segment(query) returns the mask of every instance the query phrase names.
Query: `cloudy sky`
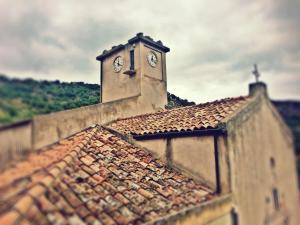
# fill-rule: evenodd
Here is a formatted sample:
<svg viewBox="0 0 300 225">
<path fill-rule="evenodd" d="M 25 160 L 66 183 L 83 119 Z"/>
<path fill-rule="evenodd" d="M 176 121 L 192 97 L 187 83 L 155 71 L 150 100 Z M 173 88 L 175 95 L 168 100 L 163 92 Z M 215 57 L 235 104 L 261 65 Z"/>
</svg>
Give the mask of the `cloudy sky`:
<svg viewBox="0 0 300 225">
<path fill-rule="evenodd" d="M 251 73 L 254 62 L 258 64 L 263 80 L 267 83 L 271 97 L 277 99 L 300 99 L 300 0 L 229 0 L 225 1 L 215 0 L 153 0 L 149 1 L 133 0 L 98 0 L 42 1 L 0 0 L 0 72 L 15 77 L 32 77 L 36 79 L 43 79 L 71 81 L 82 81 L 92 83 L 99 83 L 99 65 L 95 58 L 98 54 L 114 45 L 124 43 L 138 32 L 143 32 L 156 40 L 160 40 L 172 50 L 167 56 L 168 90 L 181 97 L 200 102 L 231 96 L 245 95 L 248 91 L 248 83 L 255 79 Z"/>
</svg>

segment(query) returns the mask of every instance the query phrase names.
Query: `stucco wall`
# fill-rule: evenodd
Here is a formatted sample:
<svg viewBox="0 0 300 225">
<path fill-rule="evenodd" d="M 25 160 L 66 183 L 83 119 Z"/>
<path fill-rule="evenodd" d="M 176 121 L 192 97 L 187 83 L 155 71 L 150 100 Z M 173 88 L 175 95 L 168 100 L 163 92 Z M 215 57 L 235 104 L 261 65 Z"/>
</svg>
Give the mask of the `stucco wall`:
<svg viewBox="0 0 300 225">
<path fill-rule="evenodd" d="M 172 157 L 174 164 L 185 169 L 194 174 L 205 180 L 208 185 L 214 188 L 216 184 L 215 169 L 214 142 L 213 136 L 203 136 L 201 137 L 184 137 L 176 138 L 172 139 Z"/>
<path fill-rule="evenodd" d="M 206 225 L 232 225 L 231 216 L 230 214 L 227 214 L 223 216 L 207 223 Z"/>
<path fill-rule="evenodd" d="M 147 112 L 142 110 L 148 107 L 140 107 L 139 104 L 141 104 L 138 97 L 134 97 L 126 99 L 106 103 L 93 105 L 49 114 L 45 115 L 35 116 L 33 119 L 33 141 L 34 149 L 37 149 L 53 143 L 63 138 L 65 138 L 90 126 L 96 124 L 104 124 L 118 118 L 126 117 Z"/>
<path fill-rule="evenodd" d="M 257 105 L 253 106 L 250 113 L 243 113 L 228 123 L 228 145 L 230 153 L 230 157 L 232 173 L 232 185 L 234 197 L 234 201 L 237 207 L 241 225 L 283 224 L 284 219 L 289 218 L 289 224 L 295 225 L 300 224 L 298 216 L 300 210 L 299 205 L 299 193 L 297 189 L 297 183 L 294 152 L 289 132 L 287 132 L 278 115 L 273 109 L 268 100 L 262 96 L 257 98 Z M 272 192 L 272 188 L 277 188 L 279 193 L 280 211 L 275 210 Z M 275 166 L 271 166 L 271 158 L 275 159 Z"/>
<path fill-rule="evenodd" d="M 167 104 L 167 93 L 166 84 L 164 81 L 158 80 L 155 79 L 150 77 L 144 76 L 142 79 L 142 93 L 141 100 L 142 98 L 145 103 L 146 101 L 150 107 L 151 105 L 154 110 L 164 109 Z"/>
<path fill-rule="evenodd" d="M 142 61 L 142 73 L 145 75 L 158 80 L 163 80 L 163 67 L 162 69 L 164 62 L 161 60 L 163 60 L 162 55 L 166 53 L 164 53 L 144 44 L 140 44 L 142 45 L 141 49 Z M 148 53 L 150 52 L 152 51 L 156 54 L 158 61 L 156 66 L 154 67 L 153 67 L 148 63 L 147 58 Z"/>
<path fill-rule="evenodd" d="M 214 141 L 212 136 L 195 136 L 193 137 L 179 137 L 167 139 L 161 139 L 143 140 L 137 141 L 138 144 L 148 149 L 164 160 L 168 161 L 168 163 L 185 170 L 188 173 L 194 177 L 199 178 L 212 188 L 216 187 L 215 165 L 214 146 Z"/>
<path fill-rule="evenodd" d="M 21 157 L 31 150 L 32 148 L 32 144 L 31 139 L 32 141 L 31 130 L 32 126 L 30 121 L 24 123 L 16 124 L 12 127 L 10 127 L 4 128 L 0 130 L 0 169 L 4 167 L 7 163 L 13 159 L 16 159 Z"/>
<path fill-rule="evenodd" d="M 229 193 L 231 192 L 230 182 L 231 178 L 230 169 L 231 167 L 230 162 L 230 158 L 229 153 L 227 149 L 227 137 L 225 136 L 218 136 L 217 139 L 218 152 L 219 166 L 220 186 L 220 190 L 222 194 Z"/>
<path fill-rule="evenodd" d="M 130 53 L 131 46 L 126 46 L 125 49 L 112 55 L 108 58 L 103 61 L 102 82 L 102 101 L 103 103 L 139 95 L 141 94 L 141 66 L 140 59 L 141 43 L 137 43 L 134 50 L 135 52 L 135 65 L 136 75 L 130 76 L 123 73 L 130 68 Z M 121 56 L 124 60 L 124 64 L 120 72 L 114 72 L 113 65 L 114 60 L 117 56 Z"/>
<path fill-rule="evenodd" d="M 151 140 L 148 140 L 136 141 L 136 143 L 143 147 L 144 147 L 151 151 L 156 156 L 161 159 L 165 161 L 167 160 L 166 157 L 167 140 L 165 139 L 155 139 Z"/>
<path fill-rule="evenodd" d="M 141 47 L 141 57 L 142 69 L 141 67 L 142 77 L 141 90 L 142 96 L 140 97 L 155 109 L 155 110 L 159 109 L 163 109 L 166 104 L 167 106 L 167 93 L 166 70 L 166 60 L 165 53 L 162 52 L 149 47 L 149 46 L 142 44 Z M 155 67 L 150 66 L 147 60 L 147 55 L 150 51 L 154 51 L 158 58 L 158 63 Z"/>
</svg>

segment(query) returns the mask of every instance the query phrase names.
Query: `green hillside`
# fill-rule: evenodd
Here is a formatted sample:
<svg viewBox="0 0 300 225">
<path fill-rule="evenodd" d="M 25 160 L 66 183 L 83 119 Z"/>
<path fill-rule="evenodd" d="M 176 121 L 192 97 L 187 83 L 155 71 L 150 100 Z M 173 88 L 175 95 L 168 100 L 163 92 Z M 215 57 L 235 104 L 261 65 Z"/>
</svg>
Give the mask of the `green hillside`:
<svg viewBox="0 0 300 225">
<path fill-rule="evenodd" d="M 81 82 L 73 82 L 47 81 L 39 81 L 31 79 L 11 79 L 3 75 L 0 75 L 0 125 L 7 124 L 22 120 L 29 119 L 34 115 L 43 114 L 90 105 L 99 103 L 100 86 L 97 84 L 88 84 Z M 195 103 L 184 100 L 172 94 L 168 93 L 168 99 L 169 99 L 167 107 L 171 108 L 190 105 Z"/>
<path fill-rule="evenodd" d="M 73 82 L 69 83 L 57 81 L 38 81 L 31 79 L 10 79 L 0 74 L 0 124 L 6 124 L 22 120 L 31 118 L 33 115 L 42 114 L 64 110 L 98 103 L 99 101 L 99 85 L 93 84 L 88 84 L 81 82 Z"/>
</svg>

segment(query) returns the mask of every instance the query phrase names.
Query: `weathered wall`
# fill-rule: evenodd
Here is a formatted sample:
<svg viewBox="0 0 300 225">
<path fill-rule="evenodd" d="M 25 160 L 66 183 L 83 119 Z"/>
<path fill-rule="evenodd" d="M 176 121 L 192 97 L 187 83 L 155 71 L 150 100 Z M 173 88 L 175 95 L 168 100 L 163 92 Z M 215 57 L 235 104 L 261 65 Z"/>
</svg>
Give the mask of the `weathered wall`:
<svg viewBox="0 0 300 225">
<path fill-rule="evenodd" d="M 26 122 L 19 123 L 5 128 L 1 128 L 0 131 L 0 169 L 4 167 L 7 162 L 11 161 L 13 159 L 19 158 L 21 157 L 32 149 L 32 140 L 31 131 L 32 125 L 30 121 L 26 121 Z"/>
<path fill-rule="evenodd" d="M 143 99 L 143 101 L 147 102 L 150 107 L 151 105 L 152 110 L 148 112 L 155 111 L 156 111 L 160 109 L 164 109 L 167 104 L 167 96 L 166 83 L 164 82 L 150 77 L 144 76 L 142 79 L 142 94 L 141 99 Z"/>
<path fill-rule="evenodd" d="M 164 80 L 163 77 L 163 68 L 164 62 L 162 56 L 166 53 L 164 53 L 153 48 L 145 44 L 141 43 L 141 55 L 143 56 L 142 59 L 142 73 L 145 75 L 158 80 Z M 153 67 L 148 63 L 147 58 L 147 54 L 151 51 L 152 51 L 156 54 L 158 61 L 156 66 L 154 67 Z"/>
<path fill-rule="evenodd" d="M 174 164 L 182 168 L 203 179 L 209 187 L 215 188 L 216 184 L 215 169 L 214 143 L 213 136 L 197 136 L 195 137 L 187 137 L 173 138 L 171 143 L 172 149 L 172 159 Z"/>
<path fill-rule="evenodd" d="M 243 112 L 232 120 L 228 122 L 228 130 L 229 130 L 227 146 L 230 152 L 233 198 L 238 211 L 241 225 L 285 224 L 283 220 L 288 219 L 290 225 L 295 225 L 300 224 L 298 216 L 300 210 L 299 205 L 299 193 L 297 189 L 297 181 L 293 146 L 290 135 L 277 113 L 272 107 L 270 102 L 262 95 L 257 97 L 256 102 L 252 107 L 250 112 Z M 277 188 L 279 193 L 280 210 L 274 209 L 274 201 L 272 193 L 272 188 Z M 271 158 L 274 159 L 275 165 L 272 165 Z"/>
<path fill-rule="evenodd" d="M 166 60 L 165 53 L 156 50 L 146 45 L 142 44 L 141 45 L 142 66 L 141 70 L 142 74 L 141 93 L 141 98 L 149 104 L 155 110 L 162 108 L 167 104 L 167 91 L 166 64 Z M 158 62 L 155 68 L 150 66 L 147 60 L 147 55 L 150 51 L 154 51 L 158 58 Z"/>
<path fill-rule="evenodd" d="M 37 149 L 53 143 L 63 138 L 65 138 L 90 126 L 96 124 L 104 124 L 113 120 L 124 117 L 132 116 L 137 114 L 146 113 L 143 111 L 143 107 L 138 107 L 140 103 L 138 97 L 133 97 L 126 99 L 106 103 L 93 105 L 59 112 L 49 114 L 45 115 L 35 116 L 33 119 L 33 143 L 34 149 Z"/>
<path fill-rule="evenodd" d="M 206 225 L 232 225 L 231 214 L 227 213 L 229 214 L 224 215 L 221 217 L 207 223 Z"/>
<path fill-rule="evenodd" d="M 144 147 L 151 151 L 156 156 L 159 158 L 160 158 L 165 161 L 167 160 L 166 157 L 167 140 L 165 139 L 151 139 L 153 140 L 148 140 L 136 141 L 136 143 L 143 147 Z"/>
<path fill-rule="evenodd" d="M 169 140 L 162 138 L 161 139 L 143 140 L 137 141 L 138 144 L 148 149 L 154 153 L 159 157 L 171 164 L 184 170 L 194 177 L 199 178 L 212 188 L 216 187 L 215 165 L 214 146 L 214 141 L 212 136 L 196 136 L 192 137 L 182 137 L 170 138 Z"/>
<path fill-rule="evenodd" d="M 225 136 L 218 136 L 217 139 L 218 152 L 219 166 L 220 186 L 220 190 L 222 194 L 229 193 L 231 192 L 231 187 L 230 182 L 231 184 L 230 178 L 231 180 L 230 167 L 230 160 L 229 153 L 227 149 L 227 137 Z"/>
<path fill-rule="evenodd" d="M 130 68 L 130 46 L 126 46 L 125 49 L 112 55 L 108 58 L 103 61 L 102 82 L 102 101 L 103 103 L 117 100 L 139 95 L 141 94 L 141 64 L 140 59 L 141 43 L 137 43 L 135 49 L 135 63 L 136 75 L 130 76 L 123 73 Z M 117 56 L 121 56 L 124 60 L 124 64 L 120 72 L 114 72 L 113 65 L 114 60 Z"/>
</svg>

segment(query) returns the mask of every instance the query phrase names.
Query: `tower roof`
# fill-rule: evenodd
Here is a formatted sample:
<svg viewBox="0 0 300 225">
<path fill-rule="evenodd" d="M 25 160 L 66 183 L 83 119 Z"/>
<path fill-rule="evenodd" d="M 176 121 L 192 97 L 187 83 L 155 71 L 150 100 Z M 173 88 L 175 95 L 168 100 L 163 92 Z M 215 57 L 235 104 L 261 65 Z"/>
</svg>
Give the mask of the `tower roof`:
<svg viewBox="0 0 300 225">
<path fill-rule="evenodd" d="M 159 40 L 160 41 L 155 41 L 149 36 L 144 36 L 142 32 L 138 33 L 132 38 L 127 41 L 129 42 L 125 44 L 121 44 L 117 46 L 113 46 L 110 50 L 104 50 L 101 54 L 96 57 L 96 60 L 101 61 L 102 61 L 109 56 L 125 48 L 126 46 L 134 44 L 138 42 L 141 42 L 146 44 L 150 46 L 160 50 L 164 52 L 169 52 L 170 50 L 168 47 L 164 46 L 162 42 Z"/>
</svg>

